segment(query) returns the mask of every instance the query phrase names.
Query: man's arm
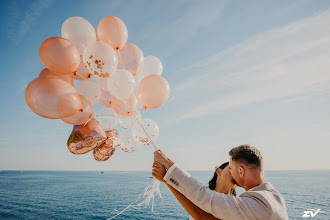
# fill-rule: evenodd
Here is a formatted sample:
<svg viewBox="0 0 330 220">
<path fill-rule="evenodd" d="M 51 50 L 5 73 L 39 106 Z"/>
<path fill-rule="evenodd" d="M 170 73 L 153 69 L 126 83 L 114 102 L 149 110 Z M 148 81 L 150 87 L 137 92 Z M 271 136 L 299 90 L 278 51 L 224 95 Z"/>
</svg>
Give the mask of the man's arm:
<svg viewBox="0 0 330 220">
<path fill-rule="evenodd" d="M 153 171 L 152 175 L 157 179 L 160 181 L 165 183 L 179 202 L 183 207 L 194 219 L 199 220 L 218 220 L 214 216 L 206 212 L 194 204 L 188 199 L 165 181 L 163 179 L 166 173 L 165 168 L 160 164 L 154 163 L 153 166 Z"/>
<path fill-rule="evenodd" d="M 187 212 L 196 220 L 217 220 L 219 219 L 215 217 L 211 214 L 206 212 L 194 204 L 177 190 L 167 183 L 166 184 L 176 198 Z"/>
<path fill-rule="evenodd" d="M 173 167 L 168 167 L 171 163 L 173 165 L 174 162 L 167 157 L 165 153 L 159 150 L 160 151 L 155 151 L 155 162 L 159 162 L 165 166 L 166 165 L 171 172 L 168 171 L 164 178 L 166 182 L 181 193 L 188 199 L 203 210 L 211 214 L 217 218 L 224 219 L 257 219 L 254 215 L 255 212 L 261 212 L 267 216 L 271 215 L 262 202 L 261 204 L 257 199 L 245 197 L 243 198 L 216 192 L 204 186 L 195 179 L 188 173 L 183 169 L 176 164 Z"/>
</svg>

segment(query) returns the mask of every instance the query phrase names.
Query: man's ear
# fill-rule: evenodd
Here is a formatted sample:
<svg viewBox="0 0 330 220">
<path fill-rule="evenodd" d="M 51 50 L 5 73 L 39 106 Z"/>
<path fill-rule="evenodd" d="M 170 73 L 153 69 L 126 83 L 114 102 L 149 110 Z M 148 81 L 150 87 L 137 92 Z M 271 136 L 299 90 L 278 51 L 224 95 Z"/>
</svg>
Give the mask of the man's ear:
<svg viewBox="0 0 330 220">
<path fill-rule="evenodd" d="M 245 175 L 245 171 L 244 167 L 240 166 L 239 165 L 238 171 L 240 172 L 238 173 L 241 178 Z"/>
</svg>

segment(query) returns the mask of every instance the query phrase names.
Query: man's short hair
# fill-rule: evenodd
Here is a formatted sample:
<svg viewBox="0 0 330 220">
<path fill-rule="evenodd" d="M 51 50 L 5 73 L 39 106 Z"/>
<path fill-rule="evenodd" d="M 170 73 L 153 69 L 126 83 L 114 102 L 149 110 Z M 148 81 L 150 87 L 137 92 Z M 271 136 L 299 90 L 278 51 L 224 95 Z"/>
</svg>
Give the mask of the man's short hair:
<svg viewBox="0 0 330 220">
<path fill-rule="evenodd" d="M 229 151 L 229 156 L 231 156 L 232 160 L 243 163 L 244 164 L 251 167 L 252 168 L 263 168 L 263 157 L 261 151 L 256 148 L 250 145 L 240 145 L 242 146 L 235 147 Z"/>
</svg>

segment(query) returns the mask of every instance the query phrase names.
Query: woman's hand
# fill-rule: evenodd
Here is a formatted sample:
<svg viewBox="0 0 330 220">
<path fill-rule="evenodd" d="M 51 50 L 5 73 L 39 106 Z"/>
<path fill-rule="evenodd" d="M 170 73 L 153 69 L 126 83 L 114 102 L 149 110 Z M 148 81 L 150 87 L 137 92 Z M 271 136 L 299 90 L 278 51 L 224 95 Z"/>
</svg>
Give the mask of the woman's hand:
<svg viewBox="0 0 330 220">
<path fill-rule="evenodd" d="M 167 182 L 163 179 L 166 173 L 166 169 L 165 168 L 162 164 L 155 162 L 154 161 L 152 168 L 153 166 L 152 174 L 156 179 L 164 183 L 165 183 Z"/>
</svg>

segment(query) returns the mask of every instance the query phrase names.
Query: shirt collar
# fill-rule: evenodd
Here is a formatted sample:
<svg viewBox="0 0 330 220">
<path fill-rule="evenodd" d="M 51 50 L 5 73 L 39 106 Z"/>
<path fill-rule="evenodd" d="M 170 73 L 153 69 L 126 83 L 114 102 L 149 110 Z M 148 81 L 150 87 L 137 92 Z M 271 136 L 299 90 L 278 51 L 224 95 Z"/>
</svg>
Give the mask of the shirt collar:
<svg viewBox="0 0 330 220">
<path fill-rule="evenodd" d="M 267 191 L 273 189 L 274 189 L 274 188 L 270 182 L 265 182 L 267 183 L 263 183 L 248 190 L 249 191 Z"/>
</svg>

